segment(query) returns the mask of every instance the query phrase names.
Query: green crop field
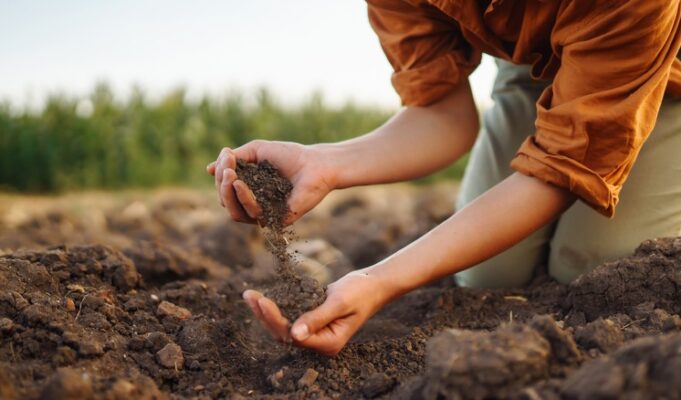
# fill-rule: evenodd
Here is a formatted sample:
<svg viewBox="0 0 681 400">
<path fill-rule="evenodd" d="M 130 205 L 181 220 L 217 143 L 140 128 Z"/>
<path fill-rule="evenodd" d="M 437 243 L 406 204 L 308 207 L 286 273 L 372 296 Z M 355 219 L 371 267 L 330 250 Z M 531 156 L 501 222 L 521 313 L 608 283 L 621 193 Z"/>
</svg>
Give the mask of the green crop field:
<svg viewBox="0 0 681 400">
<path fill-rule="evenodd" d="M 151 187 L 165 185 L 203 185 L 211 182 L 205 174 L 205 165 L 214 159 L 223 146 L 237 146 L 256 138 L 311 143 L 342 140 L 362 134 L 380 125 L 392 114 L 391 110 L 348 103 L 341 106 L 329 106 L 320 94 L 314 94 L 300 104 L 288 107 L 264 88 L 250 96 L 236 92 L 219 98 L 211 97 L 189 100 L 183 90 L 176 90 L 157 100 L 149 100 L 142 91 L 135 91 L 129 98 L 122 100 L 115 97 L 107 85 L 101 84 L 88 96 L 83 98 L 55 95 L 48 98 L 40 110 L 19 109 L 6 102 L 0 105 L 0 190 L 47 193 L 89 188 Z M 465 164 L 464 160 L 429 179 L 459 178 Z"/>
</svg>

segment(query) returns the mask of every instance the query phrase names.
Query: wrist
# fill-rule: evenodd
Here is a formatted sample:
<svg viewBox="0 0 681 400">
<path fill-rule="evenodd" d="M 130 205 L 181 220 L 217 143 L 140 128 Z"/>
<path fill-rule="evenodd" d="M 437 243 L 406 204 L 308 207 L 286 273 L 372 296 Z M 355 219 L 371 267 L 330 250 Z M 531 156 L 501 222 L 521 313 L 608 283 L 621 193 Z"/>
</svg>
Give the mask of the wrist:
<svg viewBox="0 0 681 400">
<path fill-rule="evenodd" d="M 381 306 L 391 302 L 395 299 L 412 290 L 413 287 L 404 285 L 397 275 L 397 271 L 391 271 L 391 266 L 386 263 L 386 261 L 383 261 L 370 267 L 365 268 L 358 271 L 369 276 L 376 282 L 376 297 Z"/>
<path fill-rule="evenodd" d="M 348 152 L 341 143 L 322 143 L 309 146 L 314 153 L 315 153 L 321 167 L 321 172 L 330 190 L 346 188 L 352 186 L 350 177 L 351 171 L 351 163 L 347 160 Z"/>
</svg>

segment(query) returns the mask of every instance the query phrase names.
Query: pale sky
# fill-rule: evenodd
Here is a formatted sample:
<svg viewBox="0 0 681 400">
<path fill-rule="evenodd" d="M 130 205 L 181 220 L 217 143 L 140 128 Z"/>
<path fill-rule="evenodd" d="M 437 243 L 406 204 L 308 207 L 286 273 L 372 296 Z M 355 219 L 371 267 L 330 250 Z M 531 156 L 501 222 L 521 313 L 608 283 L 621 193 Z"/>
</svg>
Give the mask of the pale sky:
<svg viewBox="0 0 681 400">
<path fill-rule="evenodd" d="M 154 97 L 180 86 L 186 87 L 192 96 L 207 93 L 219 95 L 236 88 L 248 92 L 260 86 L 270 87 L 282 102 L 298 102 L 315 90 L 320 90 L 330 102 L 337 104 L 351 98 L 359 103 L 396 107 L 399 101 L 390 84 L 390 67 L 367 20 L 365 2 L 358 0 L 301 0 L 292 2 L 272 0 L 230 0 L 216 1 L 142 0 L 90 1 L 82 0 L 0 0 L 0 100 L 7 100 L 16 105 L 41 105 L 46 94 L 57 92 L 78 95 L 89 93 L 97 81 L 108 81 L 119 96 L 126 96 L 135 83 Z M 480 105 L 487 105 L 496 67 L 487 57 L 472 77 L 474 94 Z"/>
</svg>

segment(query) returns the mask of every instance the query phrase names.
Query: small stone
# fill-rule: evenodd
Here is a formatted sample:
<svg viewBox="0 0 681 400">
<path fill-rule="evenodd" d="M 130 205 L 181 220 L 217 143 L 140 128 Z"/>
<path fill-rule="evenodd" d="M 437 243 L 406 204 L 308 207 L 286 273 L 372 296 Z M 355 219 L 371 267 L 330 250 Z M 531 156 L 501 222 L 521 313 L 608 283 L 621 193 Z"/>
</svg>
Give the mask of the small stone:
<svg viewBox="0 0 681 400">
<path fill-rule="evenodd" d="M 310 387 L 315 382 L 319 375 L 319 374 L 316 370 L 309 368 L 308 368 L 303 375 L 298 381 L 298 387 Z"/>
<path fill-rule="evenodd" d="M 70 298 L 66 298 L 65 302 L 65 306 L 67 311 L 71 312 L 75 311 L 76 307 L 75 306 L 75 302 Z"/>
<path fill-rule="evenodd" d="M 153 294 L 151 294 L 150 297 L 152 301 L 157 302 L 159 301 L 159 297 L 157 295 Z"/>
<path fill-rule="evenodd" d="M 184 363 L 184 359 L 183 355 L 182 350 L 177 344 L 173 343 L 169 343 L 156 353 L 156 359 L 159 364 L 164 367 L 169 368 L 173 368 L 177 370 L 182 369 Z"/>
<path fill-rule="evenodd" d="M 176 318 L 180 320 L 185 320 L 191 317 L 192 315 L 191 311 L 183 307 L 181 307 L 167 301 L 162 301 L 157 308 L 157 314 L 162 317 L 166 316 L 170 316 Z"/>
<path fill-rule="evenodd" d="M 274 373 L 269 376 L 268 379 L 269 383 L 271 384 L 273 388 L 278 389 L 282 387 L 282 382 L 284 378 L 284 371 L 285 370 L 281 369 Z"/>
<path fill-rule="evenodd" d="M 395 384 L 395 380 L 391 378 L 384 373 L 374 373 L 365 380 L 361 387 L 361 391 L 364 396 L 368 398 L 374 398 L 386 393 L 392 389 Z"/>
<path fill-rule="evenodd" d="M 193 391 L 199 392 L 205 389 L 206 388 L 202 385 L 196 385 L 193 389 L 195 390 Z"/>
</svg>

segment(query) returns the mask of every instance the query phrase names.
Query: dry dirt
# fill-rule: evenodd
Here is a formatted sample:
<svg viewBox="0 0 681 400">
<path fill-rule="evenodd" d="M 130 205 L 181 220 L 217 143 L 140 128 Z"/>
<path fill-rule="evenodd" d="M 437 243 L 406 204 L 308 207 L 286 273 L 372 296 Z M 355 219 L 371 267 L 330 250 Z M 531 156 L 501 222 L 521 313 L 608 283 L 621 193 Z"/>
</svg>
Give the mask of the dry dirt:
<svg viewBox="0 0 681 400">
<path fill-rule="evenodd" d="M 266 289 L 265 295 L 277 303 L 282 313 L 291 323 L 304 313 L 321 305 L 326 299 L 326 291 L 317 280 L 304 274 L 299 273 L 295 267 L 297 260 L 294 254 L 289 251 L 288 244 L 295 236 L 293 228 L 284 226 L 284 222 L 291 213 L 287 203 L 293 189 L 292 183 L 284 177 L 266 160 L 256 164 L 238 160 L 236 171 L 238 178 L 247 184 L 252 191 L 262 211 L 262 215 L 257 224 L 263 228 L 262 233 L 266 240 L 267 248 L 274 257 L 275 261 L 275 268 L 278 278 L 275 283 Z"/>
<path fill-rule="evenodd" d="M 335 359 L 275 343 L 253 320 L 240 295 L 245 288 L 269 288 L 276 281 L 275 264 L 258 227 L 230 223 L 210 192 L 174 190 L 149 193 L 81 194 L 53 199 L 4 196 L 0 198 L 0 399 L 305 398 L 371 398 L 432 399 L 501 398 L 552 399 L 681 398 L 681 237 L 646 241 L 627 258 L 604 264 L 569 285 L 560 285 L 540 272 L 528 288 L 515 290 L 482 290 L 457 288 L 449 278 L 413 292 L 378 313 Z M 449 187 L 393 187 L 341 192 L 295 225 L 299 238 L 289 244 L 299 257 L 298 270 L 326 284 L 355 267 L 366 266 L 405 244 L 450 214 L 454 191 Z"/>
</svg>

